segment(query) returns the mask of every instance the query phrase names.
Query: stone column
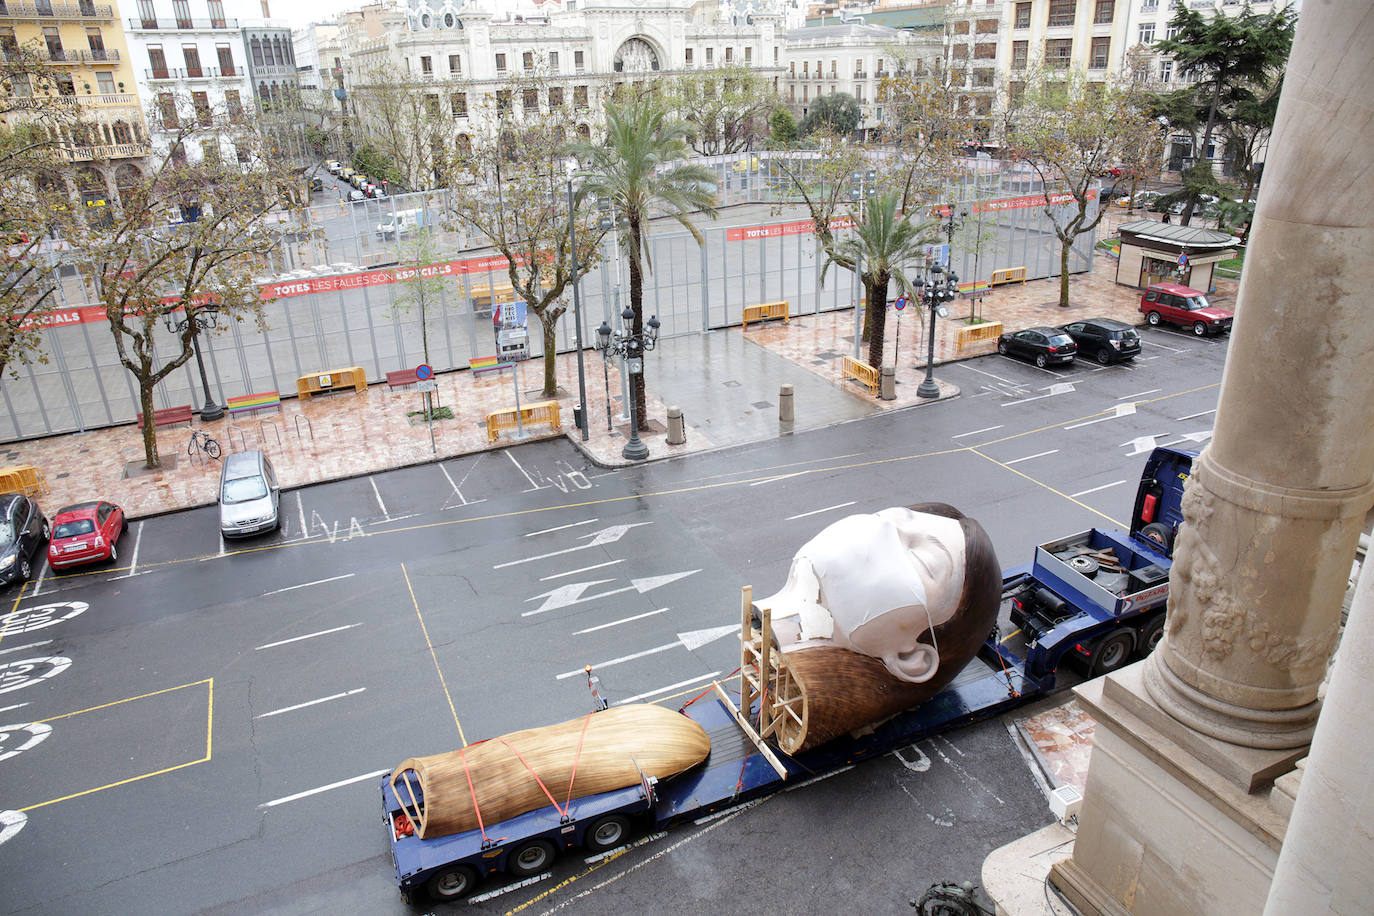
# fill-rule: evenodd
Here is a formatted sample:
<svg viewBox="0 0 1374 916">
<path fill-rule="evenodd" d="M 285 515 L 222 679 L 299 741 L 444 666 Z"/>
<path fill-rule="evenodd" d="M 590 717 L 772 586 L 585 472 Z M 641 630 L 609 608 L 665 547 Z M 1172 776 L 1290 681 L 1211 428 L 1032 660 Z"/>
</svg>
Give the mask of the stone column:
<svg viewBox="0 0 1374 916">
<path fill-rule="evenodd" d="M 1150 697 L 1173 718 L 1206 735 L 1251 748 L 1294 748 L 1310 742 L 1318 711 L 1317 690 L 1336 640 L 1341 599 L 1362 520 L 1374 497 L 1374 227 L 1374 177 L 1367 160 L 1374 143 L 1374 20 L 1363 4 L 1322 3 L 1305 6 L 1288 68 L 1243 276 L 1212 442 L 1193 468 L 1172 572 L 1167 637 L 1147 663 L 1145 681 Z"/>
</svg>

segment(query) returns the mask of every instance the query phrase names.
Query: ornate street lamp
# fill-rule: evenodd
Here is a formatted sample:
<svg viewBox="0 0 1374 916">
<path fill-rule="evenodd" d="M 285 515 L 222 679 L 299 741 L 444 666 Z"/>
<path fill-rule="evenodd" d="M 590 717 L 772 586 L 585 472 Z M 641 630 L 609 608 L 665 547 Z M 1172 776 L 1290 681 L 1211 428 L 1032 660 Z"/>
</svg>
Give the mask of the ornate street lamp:
<svg viewBox="0 0 1374 916">
<path fill-rule="evenodd" d="M 627 330 L 615 333 L 604 319 L 597 331 L 597 348 L 602 351 L 604 360 L 611 352 L 621 359 L 627 375 L 632 376 L 643 372 L 643 353 L 655 349 L 660 323 L 656 316 L 652 316 L 646 324 L 646 333 L 636 335 L 633 331 L 633 310 L 627 306 L 621 314 L 623 325 Z M 636 461 L 647 459 L 649 452 L 647 445 L 638 437 L 635 399 L 633 395 L 635 386 L 631 377 L 628 415 L 631 433 L 630 439 L 622 451 L 622 457 Z M 607 386 L 608 426 L 610 422 L 609 394 Z"/>
<path fill-rule="evenodd" d="M 218 309 L 203 308 L 192 317 L 183 317 L 176 321 L 171 314 L 164 316 L 164 324 L 169 332 L 180 335 L 192 320 L 196 322 L 196 332 L 192 339 L 194 353 L 203 387 L 204 405 L 199 412 L 201 421 L 214 421 L 224 416 L 225 410 L 213 400 L 199 342 L 200 333 L 217 327 Z"/>
<path fill-rule="evenodd" d="M 947 317 L 948 313 L 944 303 L 952 301 L 958 294 L 958 276 L 951 271 L 947 273 L 941 265 L 936 264 L 929 267 L 930 279 L 923 281 L 919 276 L 914 284 L 923 304 L 930 309 L 930 321 L 926 377 L 917 389 L 918 396 L 924 398 L 937 398 L 941 392 L 933 377 L 936 317 Z"/>
</svg>

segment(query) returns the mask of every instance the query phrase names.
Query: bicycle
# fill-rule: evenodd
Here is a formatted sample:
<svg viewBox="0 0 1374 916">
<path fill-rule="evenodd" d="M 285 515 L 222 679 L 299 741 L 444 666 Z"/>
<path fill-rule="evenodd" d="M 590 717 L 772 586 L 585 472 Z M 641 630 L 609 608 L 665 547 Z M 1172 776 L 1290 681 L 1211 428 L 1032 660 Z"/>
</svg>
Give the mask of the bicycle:
<svg viewBox="0 0 1374 916">
<path fill-rule="evenodd" d="M 189 459 L 193 458 L 197 450 L 203 451 L 211 458 L 216 460 L 220 459 L 221 448 L 218 442 L 206 432 L 192 429 L 187 449 Z"/>
</svg>

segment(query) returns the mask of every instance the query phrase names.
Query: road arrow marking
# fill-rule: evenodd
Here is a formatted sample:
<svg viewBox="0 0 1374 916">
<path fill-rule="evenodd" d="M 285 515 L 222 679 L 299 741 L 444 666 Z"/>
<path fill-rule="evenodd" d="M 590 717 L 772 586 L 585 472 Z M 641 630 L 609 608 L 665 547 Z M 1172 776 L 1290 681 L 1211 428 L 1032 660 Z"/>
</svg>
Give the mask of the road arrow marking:
<svg viewBox="0 0 1374 916">
<path fill-rule="evenodd" d="M 586 543 L 578 546 L 495 565 L 492 569 L 498 569 L 566 554 L 593 547 L 613 543 L 621 539 L 630 529 L 651 524 L 651 522 L 642 522 L 623 525 L 616 525 L 580 537 L 591 539 Z"/>
<path fill-rule="evenodd" d="M 701 571 L 699 569 L 654 577 L 631 579 L 631 585 L 592 595 L 586 596 L 582 594 L 588 587 L 614 580 L 596 580 L 584 583 L 574 583 L 556 588 L 552 591 L 533 596 L 525 600 L 532 601 L 541 598 L 547 599 L 539 608 L 521 613 L 523 617 L 533 616 L 547 611 L 600 599 L 627 592 L 634 591 L 643 594 Z"/>
<path fill-rule="evenodd" d="M 1048 387 L 1045 394 L 1025 398 L 1015 401 L 1004 402 L 1001 406 L 1012 406 L 1071 392 L 1075 391 L 1075 386 L 1071 383 L 1056 383 Z"/>
<path fill-rule="evenodd" d="M 1128 447 L 1131 449 L 1127 454 L 1132 456 L 1152 451 L 1155 447 L 1155 442 L 1156 436 L 1150 435 L 1151 436 L 1138 437 L 1126 442 L 1121 443 L 1119 447 Z"/>
<path fill-rule="evenodd" d="M 726 625 L 724 626 L 694 631 L 678 634 L 680 643 L 690 651 L 694 651 L 714 641 L 727 635 L 738 633 L 740 629 L 738 625 Z"/>
<path fill-rule="evenodd" d="M 1111 419 L 1115 419 L 1132 415 L 1136 413 L 1136 407 L 1135 403 L 1127 403 L 1129 404 L 1116 405 L 1111 413 L 1105 416 L 1071 425 L 1065 426 L 1064 429 L 1069 430 L 1078 428 Z"/>
</svg>

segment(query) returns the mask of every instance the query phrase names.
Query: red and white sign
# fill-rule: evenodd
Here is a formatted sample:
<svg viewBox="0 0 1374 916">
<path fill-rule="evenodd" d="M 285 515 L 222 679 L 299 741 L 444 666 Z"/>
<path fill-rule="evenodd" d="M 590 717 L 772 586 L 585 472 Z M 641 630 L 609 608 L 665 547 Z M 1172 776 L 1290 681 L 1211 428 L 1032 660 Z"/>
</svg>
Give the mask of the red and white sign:
<svg viewBox="0 0 1374 916">
<path fill-rule="evenodd" d="M 809 220 L 749 227 L 727 228 L 727 241 L 739 241 L 810 233 L 814 231 L 814 222 Z M 846 228 L 854 226 L 854 221 L 846 216 L 830 220 L 830 229 Z"/>
</svg>

